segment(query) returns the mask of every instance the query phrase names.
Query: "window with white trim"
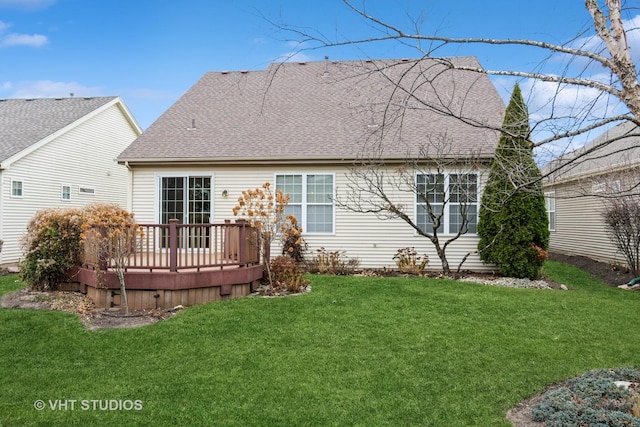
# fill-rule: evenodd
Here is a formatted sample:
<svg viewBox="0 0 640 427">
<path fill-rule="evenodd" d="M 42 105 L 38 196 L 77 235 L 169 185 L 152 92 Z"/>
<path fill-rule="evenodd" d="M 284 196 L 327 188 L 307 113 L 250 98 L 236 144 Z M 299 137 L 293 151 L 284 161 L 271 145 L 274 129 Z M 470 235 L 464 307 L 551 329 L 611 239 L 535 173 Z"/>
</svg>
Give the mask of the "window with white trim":
<svg viewBox="0 0 640 427">
<path fill-rule="evenodd" d="M 64 200 L 71 200 L 71 186 L 66 185 L 62 185 L 61 188 L 61 199 Z"/>
<path fill-rule="evenodd" d="M 478 208 L 478 175 L 474 173 L 452 173 L 448 174 L 437 173 L 433 174 L 416 174 L 416 225 L 426 233 L 433 234 L 434 228 L 441 234 L 457 234 L 460 230 L 463 234 L 468 233 L 477 234 Z"/>
<path fill-rule="evenodd" d="M 23 196 L 23 182 L 24 181 L 20 180 L 11 179 L 11 196 L 13 197 L 22 198 Z"/>
<path fill-rule="evenodd" d="M 285 194 L 289 194 L 290 198 L 285 210 L 285 214 L 291 214 L 295 216 L 306 233 L 334 233 L 334 174 L 280 174 L 275 176 L 276 190 L 280 190 Z"/>
<path fill-rule="evenodd" d="M 547 212 L 548 220 L 548 227 L 549 231 L 555 231 L 556 223 L 556 207 L 555 192 L 544 192 L 545 203 L 545 207 Z"/>
<path fill-rule="evenodd" d="M 166 175 L 159 178 L 160 190 L 160 198 L 159 202 L 160 208 L 160 222 L 163 224 L 168 224 L 170 219 L 178 219 L 180 224 L 196 224 L 209 223 L 212 215 L 212 201 L 211 197 L 212 181 L 212 175 L 192 175 L 174 176 Z"/>
</svg>

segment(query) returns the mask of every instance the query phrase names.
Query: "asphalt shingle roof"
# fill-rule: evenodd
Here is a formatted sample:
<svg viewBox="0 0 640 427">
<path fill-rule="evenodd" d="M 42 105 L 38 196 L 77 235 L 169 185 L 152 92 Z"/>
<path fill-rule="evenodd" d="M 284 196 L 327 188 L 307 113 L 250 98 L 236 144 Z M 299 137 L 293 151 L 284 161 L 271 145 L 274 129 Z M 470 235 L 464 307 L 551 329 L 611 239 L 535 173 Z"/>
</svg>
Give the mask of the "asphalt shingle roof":
<svg viewBox="0 0 640 427">
<path fill-rule="evenodd" d="M 493 153 L 499 134 L 485 126 L 499 127 L 503 121 L 504 103 L 486 75 L 451 69 L 443 64 L 447 61 L 471 67 L 480 67 L 475 58 L 465 57 L 442 60 L 327 61 L 300 63 L 277 63 L 262 71 L 208 72 L 120 155 L 118 160 L 131 162 L 216 161 L 226 162 L 320 160 L 335 161 L 355 159 L 362 155 L 363 147 L 378 147 L 377 142 L 382 141 L 384 158 L 405 158 L 426 142 L 446 138 L 450 154 L 482 153 L 489 156 Z M 467 118 L 466 123 L 449 115 L 448 111 Z"/>
<path fill-rule="evenodd" d="M 49 136 L 116 98 L 117 97 L 101 97 L 89 98 L 73 97 L 69 98 L 8 99 L 0 99 L 0 162 L 4 161 L 32 145 Z"/>
<path fill-rule="evenodd" d="M 637 167 L 640 160 L 640 128 L 632 122 L 624 122 L 607 130 L 590 142 L 578 149 L 560 156 L 545 166 L 542 173 L 547 174 L 555 170 L 548 179 L 551 182 L 561 180 L 568 180 L 577 179 L 586 175 L 606 173 L 619 169 Z"/>
</svg>

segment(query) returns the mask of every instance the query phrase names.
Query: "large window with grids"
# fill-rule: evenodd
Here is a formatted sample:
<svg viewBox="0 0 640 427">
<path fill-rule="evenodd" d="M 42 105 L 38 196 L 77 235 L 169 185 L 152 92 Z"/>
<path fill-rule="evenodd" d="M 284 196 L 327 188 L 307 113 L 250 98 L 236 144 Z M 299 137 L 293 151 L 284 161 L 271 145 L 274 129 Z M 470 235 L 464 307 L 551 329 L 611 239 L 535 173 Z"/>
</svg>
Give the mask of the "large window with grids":
<svg viewBox="0 0 640 427">
<path fill-rule="evenodd" d="M 334 233 L 334 174 L 278 174 L 275 178 L 277 190 L 281 190 L 290 197 L 286 210 L 286 214 L 292 214 L 297 218 L 305 233 Z"/>
<path fill-rule="evenodd" d="M 178 219 L 180 224 L 197 224 L 210 222 L 211 212 L 211 176 L 166 176 L 160 178 L 160 219 L 162 224 L 168 224 L 170 219 Z"/>
<path fill-rule="evenodd" d="M 433 234 L 435 228 L 439 234 L 476 233 L 478 216 L 478 175 L 473 173 L 453 173 L 447 174 L 436 173 L 432 174 L 416 174 L 416 224 L 426 233 Z"/>
</svg>

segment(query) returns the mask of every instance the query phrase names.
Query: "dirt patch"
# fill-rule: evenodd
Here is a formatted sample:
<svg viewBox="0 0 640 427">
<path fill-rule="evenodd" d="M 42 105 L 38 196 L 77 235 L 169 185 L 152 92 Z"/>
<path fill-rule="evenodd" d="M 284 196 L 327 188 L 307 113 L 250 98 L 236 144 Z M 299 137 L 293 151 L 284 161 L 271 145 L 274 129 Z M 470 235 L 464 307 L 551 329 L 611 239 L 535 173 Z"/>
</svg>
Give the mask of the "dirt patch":
<svg viewBox="0 0 640 427">
<path fill-rule="evenodd" d="M 537 422 L 532 420 L 532 408 L 539 404 L 545 394 L 550 391 L 560 388 L 562 385 L 558 384 L 550 387 L 535 396 L 528 399 L 518 404 L 507 412 L 506 417 L 513 425 L 515 427 L 543 427 L 547 424 L 544 422 Z"/>
<path fill-rule="evenodd" d="M 118 309 L 106 309 L 96 308 L 91 299 L 78 292 L 51 291 L 47 292 L 23 289 L 16 292 L 4 295 L 0 301 L 0 305 L 4 308 L 14 308 L 44 310 L 57 310 L 69 312 L 78 315 L 84 327 L 90 330 L 110 328 L 128 328 L 149 325 L 171 317 L 178 312 L 181 307 L 170 309 L 140 310 L 131 311 L 127 314 Z"/>
</svg>

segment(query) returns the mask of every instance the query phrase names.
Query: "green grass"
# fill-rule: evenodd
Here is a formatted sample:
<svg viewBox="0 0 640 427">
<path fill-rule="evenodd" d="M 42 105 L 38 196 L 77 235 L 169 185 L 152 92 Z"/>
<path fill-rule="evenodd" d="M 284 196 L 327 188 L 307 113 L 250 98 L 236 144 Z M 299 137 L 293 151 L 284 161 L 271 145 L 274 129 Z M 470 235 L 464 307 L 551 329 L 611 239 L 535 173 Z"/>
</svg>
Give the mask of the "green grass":
<svg viewBox="0 0 640 427">
<path fill-rule="evenodd" d="M 571 292 L 497 288 L 438 279 L 313 276 L 311 294 L 279 299 L 240 299 L 191 307 L 172 319 L 151 326 L 125 330 L 85 331 L 74 314 L 12 309 L 0 309 L 0 426 L 29 425 L 192 425 L 242 426 L 248 425 L 471 426 L 508 426 L 505 411 L 520 401 L 543 390 L 546 386 L 592 369 L 640 365 L 640 293 L 612 289 L 572 267 L 548 261 L 544 274 L 573 288 Z M 141 400 L 142 410 L 83 410 L 81 400 Z M 49 400 L 78 400 L 75 410 L 52 410 Z M 0 277 L 0 294 L 20 288 L 14 276 Z M 34 410 L 34 401 L 42 398 L 48 407 L 41 411 Z"/>
</svg>

